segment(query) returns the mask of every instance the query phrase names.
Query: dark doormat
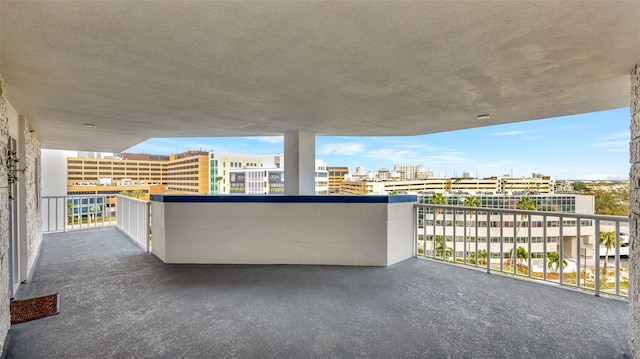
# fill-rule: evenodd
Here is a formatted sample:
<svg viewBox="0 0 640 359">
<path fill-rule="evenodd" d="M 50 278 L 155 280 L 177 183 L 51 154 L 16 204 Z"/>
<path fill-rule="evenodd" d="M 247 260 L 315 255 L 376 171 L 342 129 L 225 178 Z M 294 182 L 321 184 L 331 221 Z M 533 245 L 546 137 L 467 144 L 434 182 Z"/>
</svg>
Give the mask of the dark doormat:
<svg viewBox="0 0 640 359">
<path fill-rule="evenodd" d="M 10 303 L 10 310 L 11 324 L 20 323 L 56 314 L 59 312 L 59 308 L 58 293 L 51 294 L 39 297 L 20 300 L 12 300 Z"/>
</svg>

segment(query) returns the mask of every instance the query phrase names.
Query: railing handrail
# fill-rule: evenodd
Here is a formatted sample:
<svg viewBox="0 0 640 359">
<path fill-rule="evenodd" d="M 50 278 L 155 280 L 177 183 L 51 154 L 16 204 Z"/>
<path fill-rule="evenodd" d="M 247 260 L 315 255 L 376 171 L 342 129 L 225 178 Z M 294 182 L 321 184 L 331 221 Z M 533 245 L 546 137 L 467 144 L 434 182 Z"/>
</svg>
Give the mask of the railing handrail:
<svg viewBox="0 0 640 359">
<path fill-rule="evenodd" d="M 137 198 L 132 197 L 119 194 L 116 194 L 115 197 L 117 198 L 121 198 L 132 201 L 142 203 L 150 203 L 149 201 Z"/>
<path fill-rule="evenodd" d="M 628 225 L 630 221 L 628 217 L 621 216 L 518 209 L 462 206 L 458 205 L 415 203 L 414 208 L 414 222 L 416 227 L 414 249 L 416 256 L 440 260 L 450 263 L 486 269 L 487 273 L 499 273 L 540 280 L 591 291 L 597 296 L 603 293 L 628 298 L 629 269 L 622 267 L 621 257 L 629 255 Z M 603 233 L 612 233 L 612 242 L 601 242 Z M 548 243 L 555 243 L 556 249 L 549 248 Z M 524 255 L 519 255 L 520 247 L 524 248 Z M 605 273 L 603 263 L 607 265 Z"/>
<path fill-rule="evenodd" d="M 537 211 L 514 209 L 493 208 L 487 207 L 472 207 L 453 205 L 441 205 L 431 204 L 415 203 L 416 208 L 417 207 L 445 209 L 452 209 L 467 212 L 483 212 L 517 214 L 524 214 L 529 216 L 534 215 L 552 217 L 566 217 L 583 219 L 587 219 L 607 221 L 627 221 L 630 219 L 625 216 L 619 216 L 607 215 L 574 213 L 536 210 Z"/>
<path fill-rule="evenodd" d="M 44 196 L 40 197 L 43 199 L 60 198 L 64 198 L 85 197 L 114 197 L 118 195 L 116 194 L 85 194 L 75 194 L 73 195 L 62 195 Z"/>
<path fill-rule="evenodd" d="M 81 195 L 67 195 L 41 196 L 41 202 L 42 224 L 42 233 L 65 232 L 69 230 L 78 230 L 110 226 L 115 226 L 115 219 L 112 215 L 112 199 L 115 199 L 115 194 L 85 194 Z"/>
<path fill-rule="evenodd" d="M 123 195 L 116 195 L 116 210 L 118 214 L 117 219 L 116 228 L 125 234 L 133 241 L 148 252 L 150 251 L 150 214 L 151 202 Z"/>
</svg>

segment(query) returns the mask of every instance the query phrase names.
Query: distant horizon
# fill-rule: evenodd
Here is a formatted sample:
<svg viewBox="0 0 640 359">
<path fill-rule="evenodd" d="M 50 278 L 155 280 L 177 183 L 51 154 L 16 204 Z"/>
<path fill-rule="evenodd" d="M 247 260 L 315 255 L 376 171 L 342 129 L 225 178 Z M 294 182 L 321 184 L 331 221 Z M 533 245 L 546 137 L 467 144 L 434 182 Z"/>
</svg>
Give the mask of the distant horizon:
<svg viewBox="0 0 640 359">
<path fill-rule="evenodd" d="M 393 169 L 394 165 L 423 165 L 425 170 L 432 169 L 435 177 L 461 177 L 463 172 L 468 172 L 476 178 L 509 175 L 529 178 L 533 172 L 551 176 L 557 180 L 580 181 L 629 181 L 630 162 L 629 158 L 630 124 L 629 107 L 619 109 L 539 120 L 517 122 L 506 124 L 415 136 L 364 137 L 360 136 L 316 136 L 316 158 L 324 161 L 330 167 L 348 167 L 350 173 L 355 173 L 356 167 L 364 167 L 366 172 L 376 172 L 381 168 Z M 284 152 L 282 136 L 259 136 L 255 137 L 169 138 L 149 139 L 122 152 L 145 153 L 165 155 L 193 150 L 216 151 L 243 154 L 275 154 Z"/>
</svg>

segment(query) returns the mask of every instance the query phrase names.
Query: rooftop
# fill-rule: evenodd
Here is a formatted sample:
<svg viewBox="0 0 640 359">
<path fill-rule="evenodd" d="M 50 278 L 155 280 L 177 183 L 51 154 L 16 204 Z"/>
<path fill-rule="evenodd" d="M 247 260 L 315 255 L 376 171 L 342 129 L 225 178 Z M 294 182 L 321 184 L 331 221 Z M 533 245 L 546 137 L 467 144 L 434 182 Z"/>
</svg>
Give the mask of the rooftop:
<svg viewBox="0 0 640 359">
<path fill-rule="evenodd" d="M 360 267 L 265 265 L 166 265 L 151 254 L 146 253 L 114 228 L 44 235 L 40 257 L 31 282 L 20 286 L 17 299 L 59 292 L 61 314 L 11 326 L 7 358 L 105 357 L 168 358 L 216 357 L 221 358 L 282 358 L 404 357 L 426 358 L 616 358 L 629 357 L 627 322 L 628 303 L 534 282 L 525 281 L 421 259 L 410 259 L 389 267 Z"/>
</svg>

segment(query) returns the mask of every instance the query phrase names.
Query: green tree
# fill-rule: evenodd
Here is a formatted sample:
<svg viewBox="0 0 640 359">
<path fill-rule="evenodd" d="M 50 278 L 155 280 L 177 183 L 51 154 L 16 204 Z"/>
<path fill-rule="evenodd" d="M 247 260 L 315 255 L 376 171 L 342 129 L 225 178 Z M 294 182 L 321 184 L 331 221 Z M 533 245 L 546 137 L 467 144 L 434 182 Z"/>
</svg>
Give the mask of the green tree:
<svg viewBox="0 0 640 359">
<path fill-rule="evenodd" d="M 485 249 L 483 249 L 477 251 L 478 264 L 481 265 L 485 265 L 486 263 L 487 253 Z M 469 260 L 469 263 L 474 264 L 476 263 L 476 253 L 474 252 L 473 254 L 472 252 Z"/>
<path fill-rule="evenodd" d="M 560 258 L 558 253 L 556 252 L 551 252 L 547 254 L 547 267 L 553 271 L 553 273 L 557 273 L 558 270 L 561 262 L 560 263 Z M 563 257 L 562 262 L 562 268 L 567 267 L 568 263 Z"/>
<path fill-rule="evenodd" d="M 594 210 L 596 214 L 609 215 L 615 215 L 628 216 L 629 212 L 628 202 L 629 196 L 628 191 L 620 190 L 612 191 L 608 191 L 601 189 L 597 189 L 590 192 L 594 197 Z"/>
<path fill-rule="evenodd" d="M 600 238 L 599 243 L 605 246 L 606 249 L 604 259 L 604 263 L 602 271 L 605 276 L 607 273 L 608 260 L 609 252 L 611 248 L 615 247 L 616 243 L 615 242 L 615 233 L 613 232 L 604 232 L 602 231 L 598 234 L 600 234 Z"/>
<path fill-rule="evenodd" d="M 73 219 L 73 205 L 72 200 L 68 200 L 67 205 L 67 215 L 68 219 L 67 224 L 71 224 Z"/>
<path fill-rule="evenodd" d="M 218 193 L 216 194 L 220 194 L 220 182 L 225 178 L 221 176 L 217 176 L 219 177 L 216 177 L 216 181 L 218 181 Z"/>
<path fill-rule="evenodd" d="M 481 203 L 480 202 L 479 198 L 474 196 L 469 196 L 465 198 L 463 202 L 463 206 L 468 207 L 479 207 Z M 470 239 L 471 226 L 469 226 L 469 233 L 467 241 L 468 241 L 468 246 L 467 253 L 471 252 L 470 251 L 471 243 L 469 239 Z M 469 215 L 469 219 L 471 222 L 472 217 L 475 213 L 476 212 L 472 210 L 468 210 L 467 213 Z"/>
<path fill-rule="evenodd" d="M 538 209 L 535 203 L 531 198 L 527 196 L 523 196 L 516 204 L 516 208 L 520 210 L 534 211 Z M 518 235 L 520 230 L 524 224 L 526 219 L 527 219 L 528 215 L 523 213 L 520 217 L 520 224 L 516 231 L 516 235 L 514 239 L 514 243 L 518 242 L 517 241 Z M 513 251 L 511 251 L 510 259 L 513 263 Z"/>
<path fill-rule="evenodd" d="M 528 253 L 524 247 L 518 246 L 516 253 L 516 257 L 518 260 L 520 265 L 524 265 L 524 260 L 528 259 Z M 513 258 L 513 249 L 511 249 L 510 252 L 510 257 Z"/>
<path fill-rule="evenodd" d="M 454 183 L 455 187 L 455 192 L 458 192 L 459 190 L 460 178 L 456 178 L 458 179 L 455 179 L 453 183 Z"/>
<path fill-rule="evenodd" d="M 587 194 L 588 190 L 589 192 L 588 186 L 586 183 L 582 182 L 574 182 L 570 184 L 573 187 L 574 191 L 578 193 L 579 194 Z"/>
<path fill-rule="evenodd" d="M 518 202 L 516 206 L 517 209 L 522 210 L 534 211 L 538 209 L 533 199 L 527 196 L 523 196 Z M 521 216 L 521 220 L 523 220 L 527 218 L 527 214 L 522 214 Z"/>
<path fill-rule="evenodd" d="M 434 205 L 446 205 L 447 203 L 446 197 L 441 193 L 435 193 L 431 196 L 430 201 L 430 203 Z M 440 208 L 435 208 L 435 214 L 436 218 L 438 216 L 440 212 Z"/>
<path fill-rule="evenodd" d="M 139 199 L 142 196 L 146 194 L 146 192 L 142 190 L 134 190 L 132 191 L 124 191 L 120 192 L 121 195 Z"/>
<path fill-rule="evenodd" d="M 445 242 L 442 236 L 436 236 L 436 252 L 438 257 L 443 257 L 443 251 L 445 255 L 445 258 L 450 258 L 452 254 L 452 248 L 445 245 Z"/>
<path fill-rule="evenodd" d="M 485 249 L 481 249 L 483 250 L 479 250 L 478 253 L 479 264 L 484 265 L 488 262 L 486 261 L 487 257 L 487 253 Z"/>
</svg>

